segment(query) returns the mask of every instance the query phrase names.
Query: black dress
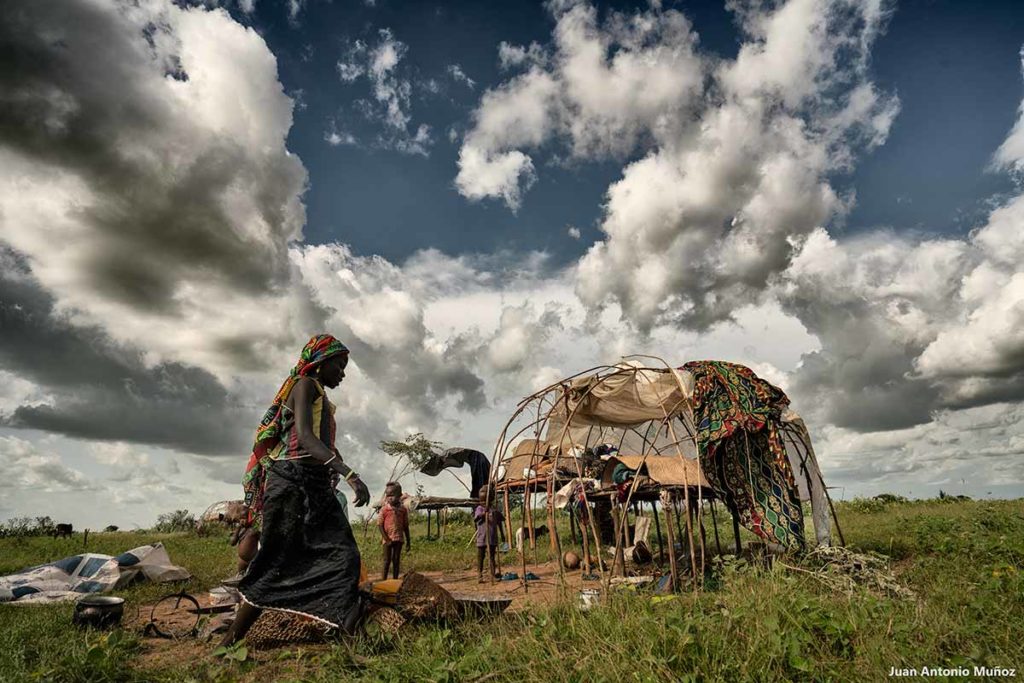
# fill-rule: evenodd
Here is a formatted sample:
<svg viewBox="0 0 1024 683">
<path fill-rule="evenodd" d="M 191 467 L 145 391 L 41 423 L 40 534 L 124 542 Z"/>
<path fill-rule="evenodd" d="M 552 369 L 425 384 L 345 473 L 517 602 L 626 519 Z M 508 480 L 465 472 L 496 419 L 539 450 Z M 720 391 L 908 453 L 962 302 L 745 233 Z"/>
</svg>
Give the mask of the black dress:
<svg viewBox="0 0 1024 683">
<path fill-rule="evenodd" d="M 350 526 L 334 493 L 330 467 L 309 459 L 275 461 L 268 470 L 264 498 L 261 546 L 238 588 L 245 601 L 256 607 L 286 611 L 311 617 L 347 632 L 352 632 L 359 623 L 363 608 L 358 590 L 360 555 Z"/>
</svg>

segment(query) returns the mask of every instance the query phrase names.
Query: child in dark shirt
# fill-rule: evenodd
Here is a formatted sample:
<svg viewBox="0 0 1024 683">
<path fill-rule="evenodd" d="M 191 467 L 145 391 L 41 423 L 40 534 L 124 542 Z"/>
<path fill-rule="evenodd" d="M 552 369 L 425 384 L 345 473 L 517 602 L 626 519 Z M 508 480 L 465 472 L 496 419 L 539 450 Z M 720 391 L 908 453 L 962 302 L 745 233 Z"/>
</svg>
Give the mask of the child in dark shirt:
<svg viewBox="0 0 1024 683">
<path fill-rule="evenodd" d="M 478 581 L 483 583 L 483 566 L 485 553 L 489 554 L 489 565 L 491 574 L 497 578 L 496 555 L 500 526 L 504 519 L 503 515 L 494 505 L 488 505 L 488 499 L 493 497 L 488 495 L 488 490 L 485 486 L 479 493 L 479 504 L 474 510 L 474 521 L 476 525 L 475 542 L 477 553 Z"/>
<path fill-rule="evenodd" d="M 388 579 L 389 568 L 393 573 L 392 578 L 399 578 L 401 554 L 404 539 L 406 543 L 407 552 L 411 551 L 411 541 L 408 517 L 408 511 L 401 502 L 402 488 L 397 482 L 387 482 L 385 489 L 385 500 L 380 511 L 378 523 L 382 538 L 383 552 L 383 568 L 382 579 Z"/>
</svg>

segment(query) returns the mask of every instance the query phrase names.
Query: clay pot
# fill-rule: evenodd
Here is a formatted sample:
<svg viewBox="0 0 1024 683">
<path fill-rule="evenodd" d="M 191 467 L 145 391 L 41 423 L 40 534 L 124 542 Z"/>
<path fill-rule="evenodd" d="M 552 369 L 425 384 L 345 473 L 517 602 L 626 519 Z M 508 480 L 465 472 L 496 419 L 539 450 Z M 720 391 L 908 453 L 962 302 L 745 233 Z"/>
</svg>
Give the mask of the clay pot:
<svg viewBox="0 0 1024 683">
<path fill-rule="evenodd" d="M 581 559 L 576 553 L 569 551 L 564 554 L 562 559 L 564 568 L 571 570 L 579 569 L 581 563 Z"/>
</svg>

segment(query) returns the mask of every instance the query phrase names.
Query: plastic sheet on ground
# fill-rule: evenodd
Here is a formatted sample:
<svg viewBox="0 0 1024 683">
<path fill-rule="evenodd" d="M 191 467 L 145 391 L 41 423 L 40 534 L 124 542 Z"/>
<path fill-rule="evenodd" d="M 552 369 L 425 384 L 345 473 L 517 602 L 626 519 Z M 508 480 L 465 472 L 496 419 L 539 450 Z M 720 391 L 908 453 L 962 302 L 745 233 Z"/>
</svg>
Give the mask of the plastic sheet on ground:
<svg viewBox="0 0 1024 683">
<path fill-rule="evenodd" d="M 157 582 L 168 582 L 188 579 L 192 576 L 186 569 L 172 564 L 168 554 L 161 542 L 134 548 L 115 557 L 92 553 L 85 553 L 64 558 L 57 561 L 25 569 L 15 574 L 0 577 L 0 603 L 12 602 L 19 604 L 75 600 L 84 594 L 108 592 L 141 578 Z"/>
</svg>

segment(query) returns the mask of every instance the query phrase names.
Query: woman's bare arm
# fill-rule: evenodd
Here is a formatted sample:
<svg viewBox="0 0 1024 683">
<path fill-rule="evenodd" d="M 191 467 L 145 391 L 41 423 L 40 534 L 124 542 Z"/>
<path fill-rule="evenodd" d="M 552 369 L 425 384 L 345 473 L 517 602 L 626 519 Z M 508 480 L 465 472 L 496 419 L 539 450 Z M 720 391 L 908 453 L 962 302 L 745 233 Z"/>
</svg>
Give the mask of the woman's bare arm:
<svg viewBox="0 0 1024 683">
<path fill-rule="evenodd" d="M 314 458 L 329 465 L 346 481 L 356 494 L 355 506 L 360 507 L 369 503 L 369 492 L 366 486 L 342 459 L 336 450 L 332 451 L 313 431 L 313 423 L 312 406 L 319 393 L 313 381 L 303 376 L 297 382 L 290 397 L 295 418 L 294 427 L 300 446 Z"/>
</svg>

